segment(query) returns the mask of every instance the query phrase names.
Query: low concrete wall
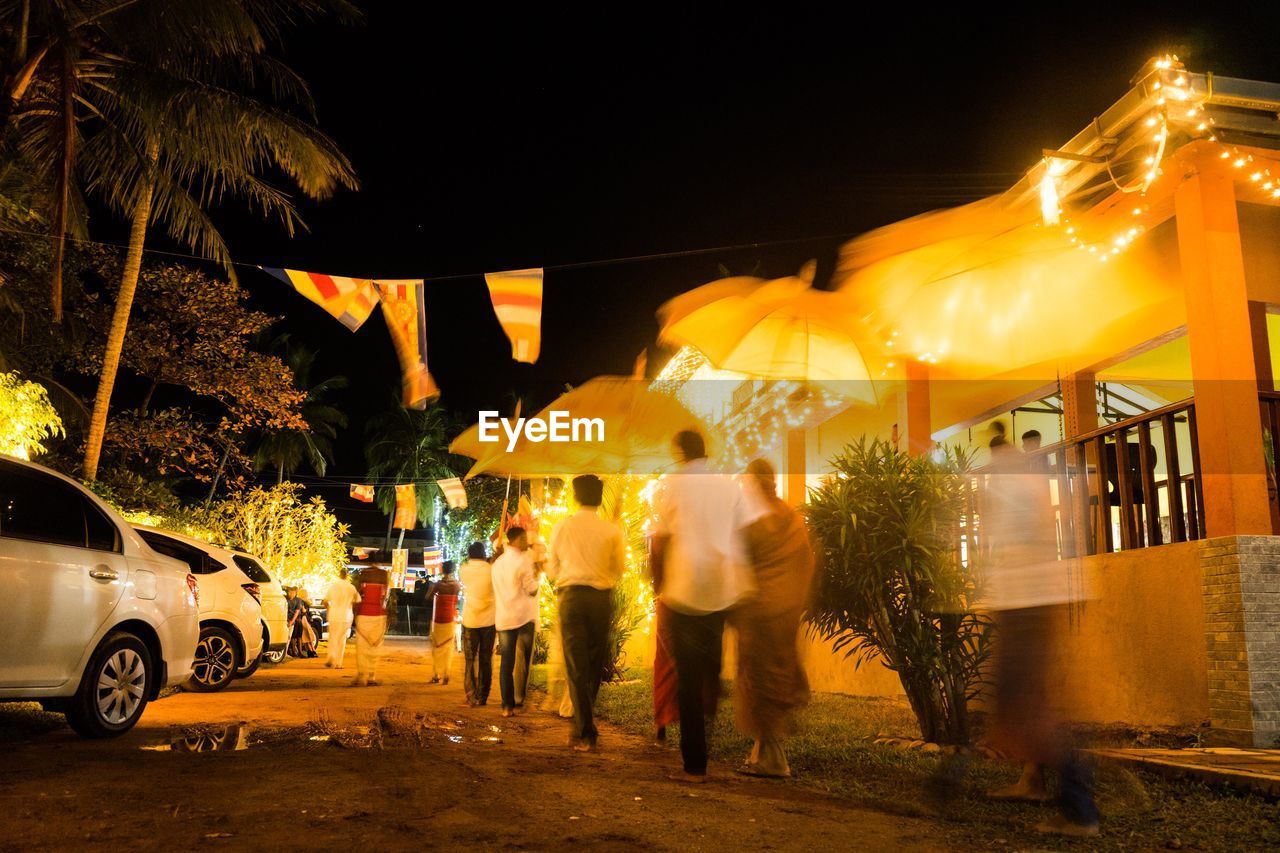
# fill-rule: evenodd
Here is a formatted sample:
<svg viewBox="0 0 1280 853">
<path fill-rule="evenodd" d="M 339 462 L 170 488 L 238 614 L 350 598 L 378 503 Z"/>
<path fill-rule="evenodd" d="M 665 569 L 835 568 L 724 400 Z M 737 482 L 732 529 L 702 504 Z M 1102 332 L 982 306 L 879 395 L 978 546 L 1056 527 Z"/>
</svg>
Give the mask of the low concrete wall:
<svg viewBox="0 0 1280 853">
<path fill-rule="evenodd" d="M 1085 558 L 1078 563 L 1091 599 L 1072 608 L 1060 626 L 1063 643 L 1057 666 L 1060 689 L 1054 699 L 1062 711 L 1079 721 L 1147 726 L 1199 725 L 1209 719 L 1204 597 L 1200 565 L 1201 543 L 1178 544 Z M 903 695 L 896 674 L 874 661 L 855 669 L 853 659 L 832 651 L 830 643 L 813 637 L 801 636 L 802 657 L 814 690 L 876 697 Z"/>
</svg>

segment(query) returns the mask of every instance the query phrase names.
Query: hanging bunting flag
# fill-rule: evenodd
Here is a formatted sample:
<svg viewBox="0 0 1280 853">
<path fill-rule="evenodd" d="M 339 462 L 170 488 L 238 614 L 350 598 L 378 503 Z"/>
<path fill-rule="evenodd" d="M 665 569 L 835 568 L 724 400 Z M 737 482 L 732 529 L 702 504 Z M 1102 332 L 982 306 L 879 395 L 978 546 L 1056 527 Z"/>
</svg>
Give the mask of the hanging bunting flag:
<svg viewBox="0 0 1280 853">
<path fill-rule="evenodd" d="M 414 530 L 417 526 L 418 520 L 416 494 L 416 489 L 414 484 L 395 485 L 396 505 L 393 526 L 403 530 Z"/>
<path fill-rule="evenodd" d="M 465 489 L 460 479 L 455 478 L 438 479 L 437 484 L 442 491 L 450 509 L 459 509 L 467 507 L 467 498 Z"/>
<path fill-rule="evenodd" d="M 433 575 L 437 574 L 441 571 L 444 558 L 443 551 L 441 546 L 436 545 L 424 546 L 423 553 L 423 567 L 427 574 Z"/>
<path fill-rule="evenodd" d="M 423 409 L 429 401 L 439 396 L 439 390 L 427 368 L 426 325 L 422 280 L 375 280 L 386 322 L 402 366 L 403 402 L 408 408 Z"/>
<path fill-rule="evenodd" d="M 517 362 L 536 363 L 540 352 L 540 331 L 542 304 L 543 268 L 486 273 L 485 276 L 495 313 L 512 346 L 512 356 Z"/>
<path fill-rule="evenodd" d="M 280 268 L 260 267 L 266 272 L 290 284 L 298 292 L 322 308 L 353 332 L 357 330 L 368 319 L 378 300 L 377 293 L 371 280 L 328 275 Z"/>
<path fill-rule="evenodd" d="M 349 488 L 349 496 L 354 499 L 362 502 L 369 503 L 373 502 L 374 498 L 374 487 L 371 485 L 365 485 L 351 484 Z"/>
</svg>

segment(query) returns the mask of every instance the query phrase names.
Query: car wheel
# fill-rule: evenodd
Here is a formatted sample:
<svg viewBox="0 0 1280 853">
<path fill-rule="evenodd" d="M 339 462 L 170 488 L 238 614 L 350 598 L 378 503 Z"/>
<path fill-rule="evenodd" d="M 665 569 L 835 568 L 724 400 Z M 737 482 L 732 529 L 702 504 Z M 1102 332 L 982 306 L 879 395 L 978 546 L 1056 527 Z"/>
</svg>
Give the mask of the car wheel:
<svg viewBox="0 0 1280 853">
<path fill-rule="evenodd" d="M 118 736 L 130 730 L 142 715 L 148 701 L 152 668 L 150 653 L 144 643 L 136 636 L 123 632 L 114 632 L 104 640 L 92 657 L 75 696 L 70 699 L 65 711 L 68 723 L 83 738 L 104 738 Z"/>
<path fill-rule="evenodd" d="M 280 649 L 282 650 L 265 652 L 263 655 L 265 662 L 275 665 L 283 662 L 287 655 L 287 649 Z"/>
<path fill-rule="evenodd" d="M 191 676 L 183 685 L 185 689 L 196 692 L 217 692 L 228 686 L 236 675 L 236 661 L 235 640 L 229 632 L 215 625 L 201 628 Z"/>
</svg>

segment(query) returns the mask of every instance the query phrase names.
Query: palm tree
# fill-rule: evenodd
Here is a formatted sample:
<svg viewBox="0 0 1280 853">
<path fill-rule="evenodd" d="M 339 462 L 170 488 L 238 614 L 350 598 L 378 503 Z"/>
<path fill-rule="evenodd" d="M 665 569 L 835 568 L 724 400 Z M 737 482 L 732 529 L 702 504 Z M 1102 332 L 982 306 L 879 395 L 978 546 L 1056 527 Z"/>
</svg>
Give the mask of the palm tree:
<svg viewBox="0 0 1280 853">
<path fill-rule="evenodd" d="M 369 422 L 367 430 L 369 438 L 365 448 L 368 478 L 377 485 L 376 502 L 380 509 L 389 514 L 394 513 L 395 503 L 394 485 L 413 483 L 418 486 L 416 493 L 419 517 L 430 517 L 434 499 L 439 492 L 434 480 L 459 476 L 459 472 L 466 470 L 466 460 L 448 452 L 448 445 L 458 430 L 458 426 L 445 410 L 433 405 L 420 411 L 398 405 Z M 431 488 L 422 488 L 429 483 Z"/>
<path fill-rule="evenodd" d="M 272 348 L 282 350 L 283 357 L 293 373 L 295 384 L 308 393 L 300 409 L 308 428 L 275 431 L 264 436 L 258 446 L 254 458 L 254 470 L 259 471 L 276 468 L 278 484 L 306 462 L 317 475 L 323 476 L 333 458 L 333 443 L 339 429 L 347 427 L 347 415 L 329 402 L 332 392 L 347 387 L 346 376 L 337 375 L 312 384 L 310 376 L 316 353 L 302 347 L 290 346 L 287 335 L 282 335 L 272 343 Z"/>
<path fill-rule="evenodd" d="M 306 196 L 321 200 L 340 188 L 357 186 L 350 164 L 332 141 L 313 127 L 314 109 L 305 85 L 291 70 L 266 54 L 266 45 L 277 33 L 268 10 L 286 21 L 292 13 L 347 6 L 337 0 L 200 0 L 211 7 L 228 5 L 246 13 L 238 17 L 209 16 L 208 28 L 226 25 L 191 44 L 144 48 L 138 55 L 109 56 L 100 66 L 101 76 L 86 78 L 81 101 L 92 103 L 96 130 L 78 146 L 86 190 L 130 222 L 130 233 L 81 468 L 86 481 L 95 479 L 112 395 L 149 225 L 160 224 L 170 238 L 220 263 L 234 276 L 229 250 L 205 211 L 230 195 L 245 198 L 261 215 L 278 218 L 290 235 L 302 224 L 289 194 L 265 181 L 262 173 L 281 172 Z M 113 25 L 144 33 L 148 22 L 165 11 L 141 0 L 133 8 L 141 19 L 125 22 L 125 12 L 110 17 Z"/>
</svg>

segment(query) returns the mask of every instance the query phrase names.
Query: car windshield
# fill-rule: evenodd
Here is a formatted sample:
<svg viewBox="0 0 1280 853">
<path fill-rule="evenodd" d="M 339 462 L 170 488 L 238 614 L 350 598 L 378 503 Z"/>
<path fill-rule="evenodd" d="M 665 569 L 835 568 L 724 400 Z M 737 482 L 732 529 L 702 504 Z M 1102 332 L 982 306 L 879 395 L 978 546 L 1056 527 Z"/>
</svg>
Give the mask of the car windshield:
<svg viewBox="0 0 1280 853">
<path fill-rule="evenodd" d="M 243 572 L 247 576 L 255 583 L 270 583 L 272 579 L 269 574 L 256 559 L 246 555 L 234 554 L 233 559 L 236 564 Z"/>
</svg>

